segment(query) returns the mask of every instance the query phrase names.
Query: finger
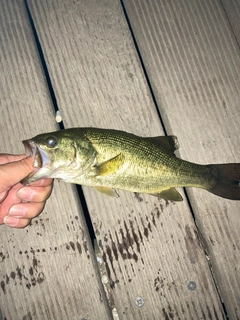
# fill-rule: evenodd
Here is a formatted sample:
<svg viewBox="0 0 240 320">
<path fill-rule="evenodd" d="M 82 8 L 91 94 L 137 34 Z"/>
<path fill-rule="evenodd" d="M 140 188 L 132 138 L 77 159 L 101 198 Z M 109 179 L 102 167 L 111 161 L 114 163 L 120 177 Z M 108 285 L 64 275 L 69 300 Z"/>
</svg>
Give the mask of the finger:
<svg viewBox="0 0 240 320">
<path fill-rule="evenodd" d="M 33 170 L 31 157 L 28 157 L 15 162 L 11 162 L 0 165 L 0 182 L 1 180 L 0 189 L 0 193 L 8 190 L 14 185 L 20 181 L 28 175 Z"/>
<path fill-rule="evenodd" d="M 0 193 L 0 203 L 4 201 L 3 200 L 7 197 L 8 193 L 7 191 Z"/>
<path fill-rule="evenodd" d="M 25 186 L 28 187 L 33 187 L 37 186 L 36 187 L 38 186 L 41 187 L 39 186 L 44 187 L 50 185 L 53 183 L 53 179 L 47 178 L 43 178 L 45 179 L 41 179 L 34 182 L 29 185 Z"/>
<path fill-rule="evenodd" d="M 51 183 L 50 185 L 38 187 L 26 186 L 19 189 L 17 193 L 17 197 L 23 201 L 38 202 L 42 202 L 48 199 L 52 191 L 53 184 Z"/>
<path fill-rule="evenodd" d="M 21 203 L 13 205 L 10 209 L 8 213 L 8 217 L 9 216 L 21 219 L 30 219 L 34 218 L 41 213 L 45 205 L 45 202 L 36 203 L 32 203 L 30 202 L 28 203 Z M 5 219 L 4 222 L 5 224 Z"/>
<path fill-rule="evenodd" d="M 23 228 L 27 226 L 31 221 L 31 219 L 21 219 L 14 217 L 8 216 L 7 215 L 4 219 L 5 226 L 6 225 L 10 227 L 17 228 Z"/>
<path fill-rule="evenodd" d="M 0 226 L 3 222 L 4 217 L 7 215 L 7 214 L 10 208 L 13 204 L 21 203 L 21 199 L 18 198 L 16 194 L 16 193 L 18 189 L 20 184 L 18 184 L 14 186 L 13 185 L 12 189 L 7 192 L 6 195 L 5 199 L 0 203 Z"/>
<path fill-rule="evenodd" d="M 15 155 L 11 154 L 0 154 L 0 164 L 3 164 L 11 162 L 18 161 L 24 158 L 26 158 L 26 155 L 24 154 Z"/>
</svg>

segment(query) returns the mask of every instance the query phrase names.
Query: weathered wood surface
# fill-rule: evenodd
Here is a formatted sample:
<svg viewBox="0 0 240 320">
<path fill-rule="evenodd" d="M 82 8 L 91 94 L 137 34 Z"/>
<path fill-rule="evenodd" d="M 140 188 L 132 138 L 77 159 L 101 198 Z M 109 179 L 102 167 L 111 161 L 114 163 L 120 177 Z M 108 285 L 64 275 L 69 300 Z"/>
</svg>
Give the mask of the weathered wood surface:
<svg viewBox="0 0 240 320">
<path fill-rule="evenodd" d="M 240 1 L 221 1 L 227 6 L 223 8 L 220 1 L 183 1 L 133 0 L 124 2 L 127 14 L 131 24 L 162 118 L 168 134 L 177 134 L 180 144 L 179 152 L 182 157 L 198 163 L 219 163 L 240 162 L 239 136 L 240 130 L 240 115 L 239 108 L 240 86 L 240 65 L 239 48 L 235 37 L 239 38 L 239 23 L 240 13 L 238 9 Z M 215 280 L 230 319 L 240 319 L 240 244 L 239 240 L 240 220 L 240 203 L 218 198 L 202 190 L 187 190 L 199 232 L 206 247 Z"/>
<path fill-rule="evenodd" d="M 93 251 L 75 187 L 56 181 L 54 191 L 41 216 L 33 221 L 32 225 L 22 230 L 15 230 L 4 226 L 0 226 L 0 320 L 61 319 L 110 319 L 106 300 L 102 292 Z M 33 136 L 37 132 L 54 130 L 58 128 L 54 119 L 54 113 L 37 51 L 23 1 L 9 1 L 1 0 L 0 5 L 0 106 L 1 113 L 0 122 L 1 144 L 1 152 L 18 153 L 25 152 L 20 140 Z"/>
<path fill-rule="evenodd" d="M 239 302 L 239 204 L 213 196 L 202 190 L 187 190 L 197 227 L 185 196 L 183 203 L 170 203 L 148 196 L 120 192 L 120 198 L 114 199 L 98 194 L 89 188 L 83 188 L 100 250 L 106 265 L 112 292 L 111 305 L 115 305 L 120 319 L 225 319 L 219 295 L 223 300 L 230 319 L 240 319 Z M 176 134 L 180 142 L 180 154 L 183 158 L 201 163 L 239 162 L 238 136 L 240 123 L 238 102 L 239 92 L 239 56 L 236 42 L 238 26 L 235 9 L 240 3 L 236 1 L 223 9 L 217 1 L 136 1 L 125 1 L 127 13 L 167 132 Z M 29 0 L 29 5 L 47 64 L 65 126 L 91 126 L 117 128 L 145 136 L 164 134 L 163 130 L 120 4 L 117 0 L 106 1 L 84 0 L 79 2 L 54 0 L 35 1 Z M 109 313 L 101 286 L 89 236 L 74 187 L 56 181 L 53 194 L 41 216 L 33 221 L 31 226 L 21 231 L 1 227 L 0 268 L 0 319 L 109 319 Z M 47 86 L 23 2 L 2 0 L 0 14 L 0 61 L 1 111 L 0 128 L 2 136 L 1 152 L 23 152 L 20 140 L 38 133 L 57 129 Z M 218 293 L 204 251 L 209 255 L 212 272 L 219 289 Z M 188 285 L 192 280 L 197 286 L 192 292 Z"/>
<path fill-rule="evenodd" d="M 101 252 L 105 261 L 112 288 L 113 298 L 120 319 L 225 319 L 222 307 L 201 242 L 206 246 L 213 272 L 229 315 L 234 319 L 239 318 L 239 281 L 234 280 L 239 278 L 238 203 L 224 200 L 200 190 L 189 190 L 188 194 L 198 227 L 196 228 L 191 210 L 185 197 L 183 203 L 168 203 L 146 195 L 137 196 L 120 191 L 120 198 L 114 199 L 105 197 L 88 188 L 83 188 Z M 182 157 L 199 163 L 230 162 L 239 162 L 238 138 L 239 116 L 237 109 L 239 59 L 236 43 L 223 10 L 215 0 L 203 4 L 199 1 L 179 2 L 135 1 L 125 2 L 127 12 L 167 131 L 178 136 L 181 146 L 180 153 Z M 116 0 L 108 1 L 37 1 L 28 0 L 30 9 L 42 47 L 65 126 L 93 126 L 123 129 L 145 136 L 162 134 L 163 130 L 137 55 L 120 3 Z M 197 285 L 193 292 L 186 287 L 191 280 Z M 138 297 L 145 299 L 142 307 L 135 305 Z"/>
<path fill-rule="evenodd" d="M 240 1 L 238 0 L 234 0 L 230 1 L 226 0 L 221 0 L 222 4 L 223 4 L 223 8 L 225 11 L 231 28 L 233 32 L 237 42 L 238 42 L 238 46 L 240 46 L 240 22 L 239 24 L 240 18 Z"/>
</svg>

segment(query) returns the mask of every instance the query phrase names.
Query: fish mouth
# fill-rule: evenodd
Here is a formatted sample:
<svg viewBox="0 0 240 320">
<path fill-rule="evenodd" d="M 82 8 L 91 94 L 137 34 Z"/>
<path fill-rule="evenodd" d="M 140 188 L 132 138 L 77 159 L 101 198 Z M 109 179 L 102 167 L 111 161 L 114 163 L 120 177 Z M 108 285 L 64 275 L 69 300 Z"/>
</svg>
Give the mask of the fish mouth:
<svg viewBox="0 0 240 320">
<path fill-rule="evenodd" d="M 39 149 L 35 143 L 34 141 L 30 140 L 25 140 L 21 141 L 23 142 L 25 149 L 26 157 L 27 157 L 31 156 L 33 160 L 33 167 L 37 168 L 41 168 L 43 164 L 41 153 Z"/>
<path fill-rule="evenodd" d="M 25 140 L 21 141 L 23 142 L 25 148 L 25 152 L 27 157 L 30 156 L 33 158 L 33 167 L 36 168 L 41 168 L 46 167 L 51 164 L 49 163 L 51 162 L 49 157 L 47 153 L 39 146 L 32 140 Z"/>
<path fill-rule="evenodd" d="M 48 166 L 50 165 L 50 160 L 47 154 L 32 140 L 25 140 L 21 142 L 23 142 L 25 149 L 26 157 L 32 157 L 32 164 L 34 169 L 33 170 L 30 174 L 21 181 L 22 184 L 27 185 L 42 178 L 44 178 L 48 176 L 49 170 Z"/>
</svg>

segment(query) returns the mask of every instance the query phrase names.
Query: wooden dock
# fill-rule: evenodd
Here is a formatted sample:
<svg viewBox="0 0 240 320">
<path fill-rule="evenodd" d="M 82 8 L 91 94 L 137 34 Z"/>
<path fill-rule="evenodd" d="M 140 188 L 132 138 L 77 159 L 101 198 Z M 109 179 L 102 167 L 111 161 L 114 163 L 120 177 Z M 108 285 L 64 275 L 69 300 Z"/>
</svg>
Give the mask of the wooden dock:
<svg viewBox="0 0 240 320">
<path fill-rule="evenodd" d="M 89 126 L 120 129 L 144 136 L 175 134 L 181 144 L 178 154 L 181 158 L 201 164 L 240 162 L 240 0 L 212 0 L 122 0 L 40 0 L 0 0 L 0 106 L 2 114 L 0 118 L 1 146 L 0 152 L 22 153 L 24 149 L 20 141 L 36 134 L 59 129 L 54 112 L 59 109 L 65 128 Z M 97 320 L 118 319 L 122 320 L 219 319 L 240 319 L 240 203 L 220 198 L 200 189 L 180 190 L 185 201 L 174 204 L 148 195 L 138 195 L 121 191 L 118 199 L 105 196 L 90 188 L 83 187 L 83 195 L 73 186 L 60 181 L 55 181 L 54 191 L 43 212 L 30 226 L 20 230 L 0 226 L 0 320 L 29 320 L 42 319 Z M 90 225 L 88 213 L 95 233 L 89 231 Z"/>
</svg>

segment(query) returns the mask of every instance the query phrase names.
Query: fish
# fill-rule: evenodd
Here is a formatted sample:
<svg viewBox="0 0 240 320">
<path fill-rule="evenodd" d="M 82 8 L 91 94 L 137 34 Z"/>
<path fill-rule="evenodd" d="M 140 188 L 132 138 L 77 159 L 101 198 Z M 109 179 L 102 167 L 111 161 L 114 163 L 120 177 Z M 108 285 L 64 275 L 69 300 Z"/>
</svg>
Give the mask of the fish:
<svg viewBox="0 0 240 320">
<path fill-rule="evenodd" d="M 141 137 L 127 132 L 117 130 L 88 127 L 81 128 L 71 128 L 53 132 L 40 134 L 31 139 L 23 140 L 27 156 L 31 156 L 33 160 L 33 171 L 22 180 L 22 184 L 26 185 L 43 178 L 57 178 L 67 182 L 92 187 L 104 194 L 117 197 L 117 189 L 124 190 L 131 192 L 150 194 L 169 201 L 183 201 L 182 195 L 175 188 L 180 187 L 194 187 L 204 189 L 218 196 L 232 200 L 240 200 L 240 163 L 218 164 L 209 164 L 205 165 L 193 163 L 179 158 L 174 153 L 179 147 L 178 138 L 174 136 Z"/>
</svg>

